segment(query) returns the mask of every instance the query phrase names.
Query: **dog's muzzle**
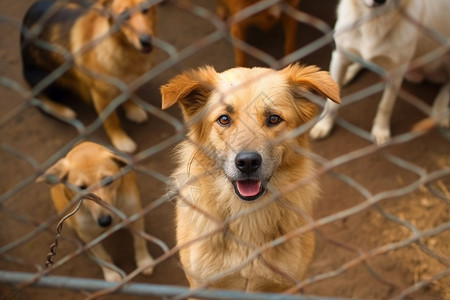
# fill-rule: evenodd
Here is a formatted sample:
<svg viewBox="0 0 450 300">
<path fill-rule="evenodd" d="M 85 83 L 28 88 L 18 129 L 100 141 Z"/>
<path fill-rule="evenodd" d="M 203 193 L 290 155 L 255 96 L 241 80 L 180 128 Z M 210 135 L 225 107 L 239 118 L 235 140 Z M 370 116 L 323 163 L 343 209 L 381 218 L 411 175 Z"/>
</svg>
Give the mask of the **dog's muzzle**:
<svg viewBox="0 0 450 300">
<path fill-rule="evenodd" d="M 145 34 L 141 34 L 139 37 L 139 42 L 141 46 L 141 51 L 144 53 L 149 53 L 153 50 L 152 37 L 149 35 Z"/>
<path fill-rule="evenodd" d="M 369 7 L 375 7 L 380 6 L 385 4 L 387 0 L 365 0 L 366 5 Z"/>
<path fill-rule="evenodd" d="M 99 225 L 100 226 L 105 228 L 106 227 L 110 226 L 112 222 L 112 217 L 109 215 L 100 215 L 102 216 L 98 217 L 97 221 Z"/>
<path fill-rule="evenodd" d="M 262 164 L 262 158 L 260 154 L 256 152 L 241 152 L 236 155 L 235 160 L 235 164 L 236 168 L 240 171 L 239 179 L 232 182 L 236 193 L 242 200 L 248 201 L 252 201 L 257 199 L 263 195 L 265 191 L 265 184 L 258 175 L 258 172 Z"/>
</svg>

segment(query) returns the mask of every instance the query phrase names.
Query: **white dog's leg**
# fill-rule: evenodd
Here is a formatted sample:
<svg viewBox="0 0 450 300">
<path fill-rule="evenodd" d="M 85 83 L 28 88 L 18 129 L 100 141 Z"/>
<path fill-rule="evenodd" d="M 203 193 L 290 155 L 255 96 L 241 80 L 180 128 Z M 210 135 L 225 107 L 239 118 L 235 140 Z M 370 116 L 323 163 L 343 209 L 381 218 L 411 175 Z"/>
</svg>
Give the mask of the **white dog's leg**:
<svg viewBox="0 0 450 300">
<path fill-rule="evenodd" d="M 141 272 L 146 275 L 151 275 L 153 272 L 153 266 L 154 260 L 147 249 L 146 240 L 134 232 L 133 233 L 133 237 L 136 263 L 139 268 L 146 268 Z M 141 218 L 131 224 L 130 227 L 133 231 L 144 231 L 144 222 L 142 218 Z"/>
<path fill-rule="evenodd" d="M 391 136 L 390 129 L 390 121 L 397 95 L 403 80 L 403 76 L 397 76 L 389 82 L 382 96 L 382 98 L 378 106 L 377 112 L 374 121 L 371 132 L 375 139 L 377 144 L 382 144 L 389 140 Z"/>
<path fill-rule="evenodd" d="M 347 69 L 344 80 L 343 81 L 342 86 L 345 86 L 352 82 L 354 78 L 358 75 L 358 73 L 362 71 L 363 67 L 361 64 L 357 63 L 352 63 Z"/>
<path fill-rule="evenodd" d="M 450 101 L 450 81 L 442 86 L 439 92 L 434 101 L 432 109 L 432 116 L 437 122 L 441 126 L 446 128 L 450 127 L 450 116 L 449 118 L 450 111 L 449 107 Z"/>
<path fill-rule="evenodd" d="M 334 123 L 337 113 L 338 108 L 338 104 L 328 99 L 327 100 L 323 113 L 324 115 L 322 119 L 318 121 L 318 123 L 314 125 L 310 132 L 310 136 L 314 139 L 319 139 L 327 137 L 330 133 L 334 125 Z"/>
<path fill-rule="evenodd" d="M 339 105 L 335 103 L 328 98 L 324 110 L 324 117 L 318 123 L 314 125 L 310 132 L 310 136 L 314 139 L 324 138 L 329 135 L 333 127 Z M 330 74 L 332 78 L 336 81 L 339 86 L 342 86 L 348 66 L 351 64 L 351 61 L 348 59 L 341 53 L 337 50 L 333 50 L 330 66 Z"/>
</svg>

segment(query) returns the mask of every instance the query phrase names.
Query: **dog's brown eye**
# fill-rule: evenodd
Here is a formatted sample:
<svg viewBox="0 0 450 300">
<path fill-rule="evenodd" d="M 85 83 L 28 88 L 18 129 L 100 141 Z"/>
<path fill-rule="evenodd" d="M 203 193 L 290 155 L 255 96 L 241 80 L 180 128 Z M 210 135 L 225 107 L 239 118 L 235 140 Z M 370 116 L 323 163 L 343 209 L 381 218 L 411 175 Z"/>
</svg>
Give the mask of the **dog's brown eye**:
<svg viewBox="0 0 450 300">
<path fill-rule="evenodd" d="M 269 126 L 273 126 L 277 125 L 282 121 L 284 120 L 278 115 L 271 115 L 267 120 L 267 125 Z"/>
<path fill-rule="evenodd" d="M 149 10 L 148 6 L 147 8 L 142 8 L 141 12 L 144 14 L 148 14 L 147 13 Z"/>
<path fill-rule="evenodd" d="M 227 115 L 221 115 L 217 120 L 219 124 L 223 126 L 227 126 L 231 124 L 231 118 Z"/>
<path fill-rule="evenodd" d="M 77 187 L 81 190 L 86 190 L 88 188 L 86 184 L 85 186 L 84 184 Z"/>
</svg>

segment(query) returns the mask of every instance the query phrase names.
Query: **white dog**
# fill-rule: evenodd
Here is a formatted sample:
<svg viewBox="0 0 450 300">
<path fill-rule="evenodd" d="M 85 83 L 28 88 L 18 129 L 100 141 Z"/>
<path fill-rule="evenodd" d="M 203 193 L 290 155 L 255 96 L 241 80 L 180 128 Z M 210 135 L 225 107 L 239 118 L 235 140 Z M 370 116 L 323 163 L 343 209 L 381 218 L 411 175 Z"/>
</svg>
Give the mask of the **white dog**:
<svg viewBox="0 0 450 300">
<path fill-rule="evenodd" d="M 440 126 L 449 127 L 448 109 L 450 94 L 450 57 L 449 53 L 450 21 L 450 0 L 341 0 L 338 6 L 334 37 L 336 44 L 336 49 L 332 54 L 330 69 L 331 76 L 341 87 L 348 77 L 348 67 L 354 63 L 349 57 L 348 53 L 358 56 L 386 70 L 388 78 L 387 84 L 378 107 L 371 133 L 379 145 L 390 139 L 390 120 L 397 94 L 404 78 L 413 82 L 419 82 L 425 79 L 444 84 L 434 102 L 432 109 L 432 116 Z M 338 105 L 329 100 L 324 108 L 325 116 L 311 129 L 310 136 L 316 139 L 326 137 L 332 129 L 337 113 Z M 423 64 L 418 63 L 417 59 L 423 57 L 429 53 L 432 59 Z M 432 35 L 427 30 L 439 33 Z"/>
</svg>

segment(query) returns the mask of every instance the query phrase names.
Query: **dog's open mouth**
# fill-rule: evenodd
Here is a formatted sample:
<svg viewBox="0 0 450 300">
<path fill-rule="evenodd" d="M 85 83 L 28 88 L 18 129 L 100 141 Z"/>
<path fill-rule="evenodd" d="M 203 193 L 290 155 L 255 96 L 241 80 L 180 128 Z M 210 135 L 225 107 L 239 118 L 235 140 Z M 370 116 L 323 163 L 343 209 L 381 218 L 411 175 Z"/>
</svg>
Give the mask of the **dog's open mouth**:
<svg viewBox="0 0 450 300">
<path fill-rule="evenodd" d="M 265 188 L 263 184 L 262 184 L 260 180 L 251 180 L 250 179 L 246 180 L 234 181 L 233 183 L 235 190 L 236 194 L 243 200 L 248 201 L 252 201 L 257 199 L 264 194 L 265 190 Z"/>
<path fill-rule="evenodd" d="M 153 48 L 153 46 L 151 45 L 147 45 L 149 46 L 143 46 L 141 50 L 142 53 L 147 54 L 151 52 L 152 52 Z"/>
</svg>

